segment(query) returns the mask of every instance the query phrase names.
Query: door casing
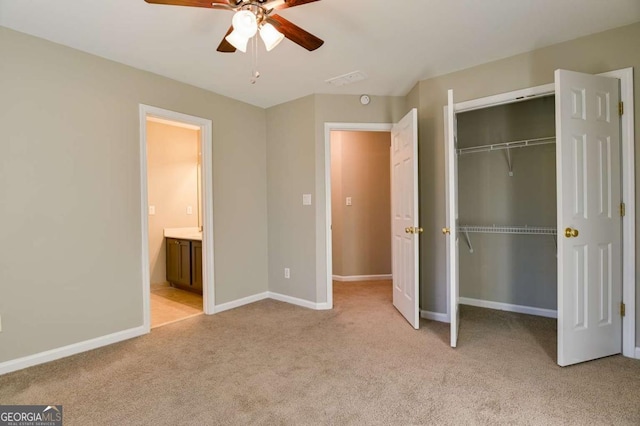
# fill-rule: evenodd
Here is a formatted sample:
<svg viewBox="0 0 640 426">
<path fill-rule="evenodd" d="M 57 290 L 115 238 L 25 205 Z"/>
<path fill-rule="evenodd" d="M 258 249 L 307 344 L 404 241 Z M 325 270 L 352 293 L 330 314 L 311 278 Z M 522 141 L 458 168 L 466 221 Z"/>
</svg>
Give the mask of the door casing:
<svg viewBox="0 0 640 426">
<path fill-rule="evenodd" d="M 203 312 L 208 315 L 215 313 L 214 257 L 213 248 L 214 244 L 213 221 L 213 181 L 212 144 L 212 124 L 211 120 L 206 119 L 156 107 L 140 104 L 139 109 L 140 143 L 140 174 L 141 216 L 142 233 L 141 238 L 142 255 L 141 262 L 143 304 L 142 308 L 143 318 L 143 326 L 147 333 L 150 331 L 151 318 L 150 303 L 150 279 L 148 221 L 148 198 L 147 151 L 147 134 L 146 125 L 148 117 L 154 117 L 199 127 L 200 131 L 200 144 L 202 155 L 202 185 L 201 192 L 203 211 L 202 257 L 203 281 Z"/>
</svg>

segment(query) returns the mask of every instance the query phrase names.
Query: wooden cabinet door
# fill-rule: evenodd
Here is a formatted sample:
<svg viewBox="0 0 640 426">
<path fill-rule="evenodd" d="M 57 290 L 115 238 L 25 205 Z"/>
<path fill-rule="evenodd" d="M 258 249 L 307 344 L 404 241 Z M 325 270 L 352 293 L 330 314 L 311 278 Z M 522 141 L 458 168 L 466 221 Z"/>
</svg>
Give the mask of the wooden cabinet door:
<svg viewBox="0 0 640 426">
<path fill-rule="evenodd" d="M 202 245 L 201 241 L 191 241 L 191 265 L 192 281 L 191 286 L 194 291 L 202 292 L 203 286 L 202 261 Z"/>
<path fill-rule="evenodd" d="M 167 265 L 166 269 L 167 279 L 170 283 L 181 285 L 190 286 L 191 281 L 190 242 L 186 240 L 170 239 L 169 237 L 166 241 Z"/>
</svg>

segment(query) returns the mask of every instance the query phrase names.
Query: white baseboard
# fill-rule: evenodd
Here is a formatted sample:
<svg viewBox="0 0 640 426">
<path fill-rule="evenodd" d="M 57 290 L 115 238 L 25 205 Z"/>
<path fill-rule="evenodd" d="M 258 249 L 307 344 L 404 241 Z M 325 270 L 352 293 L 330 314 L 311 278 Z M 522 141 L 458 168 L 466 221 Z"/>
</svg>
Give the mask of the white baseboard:
<svg viewBox="0 0 640 426">
<path fill-rule="evenodd" d="M 119 332 L 47 351 L 0 363 L 0 375 L 30 367 L 91 350 L 143 335 L 148 333 L 149 329 L 144 326 L 140 326 L 135 328 Z M 250 296 L 215 306 L 215 313 L 219 313 L 245 305 L 269 298 L 315 310 L 326 310 L 331 308 L 328 303 L 316 303 L 301 299 L 272 292 L 265 292 Z"/>
<path fill-rule="evenodd" d="M 306 300 L 284 295 L 277 293 L 272 292 L 268 292 L 270 298 L 280 301 L 315 310 L 321 310 L 330 309 L 327 303 L 317 303 Z"/>
<path fill-rule="evenodd" d="M 347 276 L 333 275 L 332 278 L 335 281 L 346 282 L 369 281 L 392 280 L 392 274 L 384 274 L 382 275 L 359 275 Z"/>
<path fill-rule="evenodd" d="M 461 297 L 460 296 L 459 301 L 460 304 L 506 311 L 552 318 L 557 318 L 557 311 L 553 310 L 534 307 L 497 302 L 477 299 Z"/>
<path fill-rule="evenodd" d="M 252 303 L 269 298 L 269 291 L 261 293 L 239 299 L 229 302 L 218 305 L 215 306 L 214 313 L 219 313 Z"/>
<path fill-rule="evenodd" d="M 104 336 L 73 344 L 16 359 L 0 363 L 0 375 L 23 369 L 29 367 L 67 357 L 73 355 L 116 343 L 143 335 L 148 333 L 149 331 L 145 326 L 138 327 L 118 332 Z"/>
<path fill-rule="evenodd" d="M 420 314 L 421 318 L 427 319 L 440 322 L 449 323 L 450 323 L 450 319 L 447 313 L 440 313 L 422 310 L 421 309 Z"/>
<path fill-rule="evenodd" d="M 635 352 L 635 357 L 636 359 L 640 359 L 640 347 L 636 347 Z"/>
</svg>

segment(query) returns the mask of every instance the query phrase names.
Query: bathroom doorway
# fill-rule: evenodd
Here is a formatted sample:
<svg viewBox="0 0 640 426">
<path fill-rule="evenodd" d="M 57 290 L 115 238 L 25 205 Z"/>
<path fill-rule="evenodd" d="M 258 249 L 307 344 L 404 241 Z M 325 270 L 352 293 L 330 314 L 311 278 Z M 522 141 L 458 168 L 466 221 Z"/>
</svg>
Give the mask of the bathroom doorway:
<svg viewBox="0 0 640 426">
<path fill-rule="evenodd" d="M 210 314 L 214 312 L 212 199 L 211 122 L 208 120 L 147 106 L 140 105 L 141 144 L 141 183 L 143 231 L 143 306 L 145 326 L 150 329 L 205 313 Z"/>
</svg>

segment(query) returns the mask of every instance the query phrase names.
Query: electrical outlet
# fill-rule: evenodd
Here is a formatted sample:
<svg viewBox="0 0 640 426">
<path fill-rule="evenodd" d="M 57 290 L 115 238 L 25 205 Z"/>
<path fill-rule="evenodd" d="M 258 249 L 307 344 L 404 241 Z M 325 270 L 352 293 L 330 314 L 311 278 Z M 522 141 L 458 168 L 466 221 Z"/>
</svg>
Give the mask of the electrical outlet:
<svg viewBox="0 0 640 426">
<path fill-rule="evenodd" d="M 285 279 L 290 279 L 290 269 L 288 268 L 284 268 L 284 275 Z"/>
<path fill-rule="evenodd" d="M 346 205 L 348 206 L 352 206 L 352 197 L 346 197 Z"/>
</svg>

